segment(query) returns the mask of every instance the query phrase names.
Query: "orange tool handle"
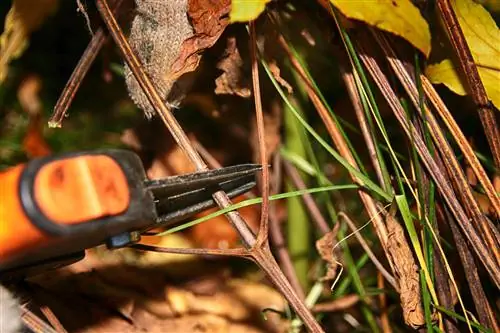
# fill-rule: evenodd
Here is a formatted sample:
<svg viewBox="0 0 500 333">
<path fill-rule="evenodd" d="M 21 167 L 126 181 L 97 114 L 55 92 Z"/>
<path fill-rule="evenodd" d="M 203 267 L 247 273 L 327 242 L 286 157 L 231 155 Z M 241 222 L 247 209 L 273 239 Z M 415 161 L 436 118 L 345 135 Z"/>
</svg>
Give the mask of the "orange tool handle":
<svg viewBox="0 0 500 333">
<path fill-rule="evenodd" d="M 18 192 L 20 176 L 26 165 L 20 165 L 0 173 L 0 260 L 4 260 L 18 252 L 29 247 L 39 242 L 44 242 L 48 241 L 49 237 L 43 233 L 30 222 L 29 218 L 25 215 Z"/>
<path fill-rule="evenodd" d="M 130 232 L 143 230 L 155 223 L 157 216 L 153 194 L 145 188 L 144 182 L 147 177 L 139 157 L 130 151 L 108 150 L 70 153 L 36 159 L 0 172 L 0 280 L 37 271 L 42 267 L 54 267 L 71 257 L 79 255 L 86 249 L 105 243 L 113 247 L 125 246 L 132 239 Z"/>
<path fill-rule="evenodd" d="M 120 166 L 111 157 L 104 155 L 84 155 L 56 160 L 42 165 L 32 173 L 26 172 L 27 165 L 21 165 L 0 173 L 1 194 L 0 198 L 0 262 L 21 253 L 41 247 L 47 247 L 59 236 L 49 232 L 54 227 L 85 223 L 106 216 L 111 216 L 119 214 L 125 211 L 129 205 L 129 190 L 126 177 Z M 35 212 L 28 213 L 31 208 L 35 208 Z"/>
</svg>

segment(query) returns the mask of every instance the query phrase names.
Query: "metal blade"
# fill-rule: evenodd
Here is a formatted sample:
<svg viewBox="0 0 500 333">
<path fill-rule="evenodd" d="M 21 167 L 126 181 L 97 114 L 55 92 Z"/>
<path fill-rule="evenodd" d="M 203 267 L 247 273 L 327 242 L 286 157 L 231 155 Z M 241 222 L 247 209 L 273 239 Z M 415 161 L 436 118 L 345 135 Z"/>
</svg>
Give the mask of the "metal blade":
<svg viewBox="0 0 500 333">
<path fill-rule="evenodd" d="M 256 164 L 243 164 L 239 165 L 227 167 L 183 175 L 175 176 L 157 180 L 149 180 L 145 181 L 145 188 L 151 191 L 156 198 L 171 197 L 177 195 L 182 195 L 192 190 L 196 190 L 215 185 L 247 175 L 254 175 L 257 171 L 261 169 L 261 166 Z"/>
<path fill-rule="evenodd" d="M 220 190 L 226 192 L 230 198 L 237 196 L 246 192 L 256 185 L 255 175 L 257 171 L 261 169 L 261 165 L 247 164 L 212 170 L 204 172 L 172 177 L 162 180 L 147 181 L 146 187 L 152 192 L 155 198 L 157 213 L 157 223 L 163 226 L 174 224 L 202 211 L 215 206 L 212 194 Z"/>
</svg>

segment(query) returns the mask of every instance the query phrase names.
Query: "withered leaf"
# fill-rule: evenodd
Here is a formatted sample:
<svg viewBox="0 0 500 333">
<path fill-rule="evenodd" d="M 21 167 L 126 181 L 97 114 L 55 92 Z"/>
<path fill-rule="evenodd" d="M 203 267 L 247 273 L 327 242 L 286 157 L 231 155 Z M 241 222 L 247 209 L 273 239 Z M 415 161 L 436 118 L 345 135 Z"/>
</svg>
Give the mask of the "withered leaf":
<svg viewBox="0 0 500 333">
<path fill-rule="evenodd" d="M 396 219 L 396 218 L 389 213 L 386 217 L 386 221 L 388 233 L 388 252 L 391 257 L 394 264 L 394 269 L 399 283 L 401 304 L 403 311 L 403 316 L 406 323 L 413 328 L 417 328 L 424 324 L 425 320 L 421 300 L 420 286 L 418 268 L 413 257 L 410 247 L 405 237 L 403 228 Z"/>
<path fill-rule="evenodd" d="M 188 14 L 191 20 L 195 34 L 191 37 L 185 40 L 182 45 L 178 57 L 171 66 L 171 75 L 175 77 L 179 77 L 183 74 L 193 71 L 197 68 L 200 60 L 202 51 L 214 45 L 230 22 L 228 16 L 230 8 L 230 0 L 224 0 L 220 1 L 212 0 L 189 0 L 188 7 Z"/>
<path fill-rule="evenodd" d="M 293 89 L 291 85 L 284 79 L 281 77 L 281 73 L 280 69 L 277 64 L 276 61 L 272 61 L 269 65 L 270 70 L 277 82 L 281 84 L 283 88 L 285 88 L 289 94 L 293 94 Z"/>
<path fill-rule="evenodd" d="M 217 64 L 217 68 L 221 69 L 223 72 L 215 81 L 216 85 L 215 92 L 217 94 L 224 94 L 235 95 L 246 98 L 251 97 L 251 91 L 249 83 L 245 78 L 243 65 L 244 63 L 237 46 L 236 37 L 230 37 L 227 41 L 227 45 L 223 59 Z"/>
<path fill-rule="evenodd" d="M 316 247 L 321 257 L 327 264 L 327 270 L 326 275 L 321 280 L 334 280 L 337 275 L 337 270 L 338 262 L 335 256 L 334 252 L 335 238 L 337 233 L 337 229 L 334 229 L 323 236 L 323 237 L 316 241 Z"/>
</svg>

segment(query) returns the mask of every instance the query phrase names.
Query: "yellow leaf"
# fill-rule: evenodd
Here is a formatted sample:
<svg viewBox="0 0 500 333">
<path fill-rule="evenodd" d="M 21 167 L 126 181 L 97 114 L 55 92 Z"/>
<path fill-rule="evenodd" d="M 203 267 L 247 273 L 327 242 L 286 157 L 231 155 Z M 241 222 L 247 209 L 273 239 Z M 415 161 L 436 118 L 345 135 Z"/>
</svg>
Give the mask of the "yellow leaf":
<svg viewBox="0 0 500 333">
<path fill-rule="evenodd" d="M 463 96 L 467 94 L 465 90 L 460 77 L 455 70 L 451 60 L 450 59 L 446 59 L 441 62 L 437 64 L 429 65 L 426 70 L 426 74 L 433 84 L 444 84 L 451 90 L 457 94 Z"/>
<path fill-rule="evenodd" d="M 443 83 L 451 90 L 457 94 L 463 96 L 467 94 L 463 82 L 464 82 L 456 71 L 454 66 L 451 60 L 447 59 L 437 64 L 429 65 L 426 70 L 426 74 L 432 83 L 437 84 Z M 500 107 L 500 73 L 497 69 L 492 69 L 479 67 L 478 69 L 480 77 L 485 87 L 488 98 L 492 101 L 494 105 L 498 108 Z"/>
<path fill-rule="evenodd" d="M 421 15 L 418 9 L 414 6 L 410 0 L 368 0 L 364 1 L 356 0 L 330 0 L 333 5 L 344 15 L 349 18 L 359 20 L 382 30 L 387 31 L 402 37 L 422 52 L 427 58 L 431 49 L 431 37 L 429 27 L 427 23 Z"/>
<path fill-rule="evenodd" d="M 27 39 L 30 33 L 35 30 L 43 23 L 47 16 L 57 9 L 58 0 L 14 0 L 5 20 L 4 25 L 4 30 L 0 38 L 0 82 L 3 81 L 7 73 L 7 67 L 10 61 L 20 56 L 27 46 Z"/>
<path fill-rule="evenodd" d="M 239 22 L 246 22 L 254 20 L 264 11 L 266 4 L 271 0 L 231 0 L 230 23 Z"/>
<path fill-rule="evenodd" d="M 492 68 L 500 70 L 499 60 L 500 54 L 500 31 L 495 22 L 487 10 L 482 6 L 470 0 L 454 0 L 452 5 L 475 61 L 478 66 Z"/>
<path fill-rule="evenodd" d="M 500 106 L 500 67 L 498 59 L 500 58 L 500 32 L 495 22 L 487 11 L 480 5 L 470 0 L 454 0 L 452 4 L 467 42 L 469 46 L 488 97 L 498 109 Z M 429 65 L 426 70 L 426 74 L 430 81 L 436 84 L 443 83 L 451 90 L 460 95 L 466 95 L 467 93 L 465 86 L 466 81 L 462 80 L 457 72 L 454 64 L 448 59 L 437 64 Z"/>
</svg>

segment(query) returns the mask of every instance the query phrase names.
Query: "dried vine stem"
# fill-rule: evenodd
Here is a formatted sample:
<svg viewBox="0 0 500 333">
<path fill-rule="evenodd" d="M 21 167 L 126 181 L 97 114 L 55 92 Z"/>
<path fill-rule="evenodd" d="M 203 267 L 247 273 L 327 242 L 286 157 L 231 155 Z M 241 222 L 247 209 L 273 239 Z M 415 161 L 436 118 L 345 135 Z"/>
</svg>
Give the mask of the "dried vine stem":
<svg viewBox="0 0 500 333">
<path fill-rule="evenodd" d="M 286 247 L 286 243 L 282 233 L 278 219 L 276 215 L 276 210 L 272 203 L 270 203 L 269 210 L 269 239 L 275 251 L 282 270 L 285 275 L 300 299 L 304 300 L 305 296 L 294 269 L 290 255 Z M 281 166 L 282 162 L 279 154 L 275 154 L 273 162 L 273 171 L 272 182 L 270 182 L 270 193 L 277 194 L 279 190 L 279 184 L 281 184 Z M 211 168 L 219 168 L 222 166 L 196 139 L 193 144 L 197 150 L 207 162 Z M 252 192 L 245 193 L 245 197 L 250 198 L 255 198 Z"/>
<path fill-rule="evenodd" d="M 371 161 L 380 184 L 384 190 L 388 191 L 389 190 L 382 171 L 382 167 L 380 161 L 381 159 L 378 154 L 374 140 L 374 135 L 370 130 L 368 124 L 368 120 L 364 112 L 360 96 L 356 87 L 356 81 L 355 77 L 356 73 L 347 69 L 349 64 L 344 65 L 342 61 L 339 62 L 341 76 L 351 101 L 364 139 L 366 144 L 369 155 Z"/>
<path fill-rule="evenodd" d="M 168 129 L 179 146 L 198 170 L 208 170 L 207 166 L 199 154 L 189 141 L 188 137 L 171 112 L 163 102 L 158 92 L 151 82 L 122 32 L 108 5 L 106 0 L 96 0 L 97 7 L 110 33 L 121 53 L 150 102 Z M 284 296 L 300 318 L 311 332 L 323 332 L 321 327 L 307 307 L 294 291 L 273 257 L 269 248 L 268 242 L 258 243 L 253 233 L 246 223 L 235 210 L 226 215 L 238 233 L 248 251 L 248 256 L 264 271 L 275 286 Z M 220 208 L 227 208 L 231 203 L 226 193 L 221 190 L 212 195 Z M 267 230 L 264 230 L 265 235 L 267 239 Z"/>
<path fill-rule="evenodd" d="M 420 75 L 423 89 L 427 97 L 455 140 L 457 144 L 467 160 L 468 164 L 470 165 L 492 204 L 495 209 L 498 218 L 500 218 L 500 198 L 497 193 L 475 153 L 473 149 L 460 129 L 454 118 L 432 85 L 432 83 L 424 75 Z"/>
<path fill-rule="evenodd" d="M 43 320 L 25 306 L 23 306 L 21 310 L 22 311 L 21 316 L 24 325 L 32 331 L 36 333 L 60 333 L 53 328 Z"/>
<path fill-rule="evenodd" d="M 492 106 L 487 96 L 486 91 L 480 77 L 471 52 L 469 48 L 464 35 L 454 11 L 449 0 L 437 0 L 436 4 L 447 31 L 451 43 L 457 54 L 461 69 L 465 75 L 466 80 L 470 89 L 471 96 L 478 110 L 479 116 L 485 132 L 493 157 L 496 167 L 500 169 L 500 134 Z"/>
<path fill-rule="evenodd" d="M 420 113 L 421 117 L 426 120 L 430 126 L 430 133 L 436 143 L 436 147 L 441 153 L 443 157 L 443 161 L 448 171 L 449 176 L 452 180 L 457 193 L 467 210 L 474 220 L 475 225 L 479 227 L 488 249 L 492 250 L 493 258 L 497 258 L 497 264 L 500 264 L 499 245 L 496 239 L 493 235 L 493 231 L 490 227 L 477 202 L 473 195 L 472 190 L 458 161 L 452 149 L 448 143 L 440 127 L 435 118 L 430 112 L 426 104 L 422 105 L 424 114 L 422 114 L 416 85 L 411 76 L 407 71 L 403 63 L 397 56 L 391 44 L 384 35 L 384 34 L 371 28 L 370 30 L 386 56 L 387 60 L 405 89 L 415 107 Z M 494 191 L 490 200 L 495 207 L 499 200 Z M 489 183 L 493 191 L 493 186 Z"/>
<path fill-rule="evenodd" d="M 340 153 L 355 169 L 359 170 L 357 163 L 348 146 L 336 124 L 331 117 L 328 111 L 314 89 L 310 80 L 299 61 L 295 58 L 283 36 L 280 36 L 278 40 L 280 45 L 287 54 L 293 67 L 301 77 L 305 84 L 304 86 L 308 95 L 319 114 L 332 140 Z M 376 232 L 387 257 L 390 258 L 387 251 L 387 238 L 388 240 L 387 230 L 382 219 L 383 214 L 377 208 L 376 201 L 367 193 L 361 188 L 358 193 L 368 213 L 369 217 L 373 220 Z M 349 174 L 355 183 L 362 185 L 362 181 L 353 174 Z M 392 268 L 392 261 L 388 260 Z"/>
<path fill-rule="evenodd" d="M 262 167 L 262 174 L 261 191 L 262 199 L 261 214 L 259 232 L 257 238 L 257 246 L 261 246 L 264 242 L 268 242 L 268 229 L 269 207 L 269 168 L 266 149 L 265 138 L 264 117 L 263 113 L 260 89 L 259 74 L 258 70 L 257 47 L 255 27 L 255 23 L 253 21 L 249 23 L 250 41 L 251 65 L 253 90 L 258 138 L 259 154 Z"/>
<path fill-rule="evenodd" d="M 360 43 L 355 43 L 361 59 L 367 70 L 379 88 L 409 140 L 413 140 L 415 147 L 423 163 L 436 185 L 444 200 L 457 220 L 474 249 L 478 257 L 483 263 L 491 278 L 495 283 L 497 287 L 500 287 L 500 268 L 489 252 L 482 240 L 458 201 L 455 194 L 446 178 L 430 154 L 423 139 L 413 125 L 407 121 L 406 114 L 397 97 L 391 87 L 387 78 L 378 65 L 376 59 L 370 56 L 366 48 Z"/>
<path fill-rule="evenodd" d="M 190 248 L 173 248 L 161 247 L 143 244 L 142 243 L 129 245 L 128 247 L 143 251 L 151 251 L 155 252 L 175 254 L 196 255 L 204 255 L 223 256 L 240 257 L 250 259 L 249 251 L 243 248 L 227 249 L 212 249 Z"/>
<path fill-rule="evenodd" d="M 322 214 L 314 199 L 310 193 L 306 193 L 301 196 L 303 202 L 317 228 L 321 233 L 322 235 L 326 235 L 327 233 L 331 232 L 331 228 L 325 218 Z M 288 161 L 284 161 L 284 168 L 287 175 L 289 177 L 295 188 L 302 190 L 306 189 L 307 187 L 305 183 L 297 169 Z"/>
<path fill-rule="evenodd" d="M 48 126 L 52 128 L 58 128 L 62 127 L 62 123 L 78 89 L 100 50 L 108 38 L 107 32 L 101 26 L 95 33 L 92 38 L 71 75 L 55 105 L 53 113 L 48 122 Z M 114 0 L 112 7 L 112 11 L 115 16 L 118 13 L 123 2 L 123 0 Z"/>
</svg>

